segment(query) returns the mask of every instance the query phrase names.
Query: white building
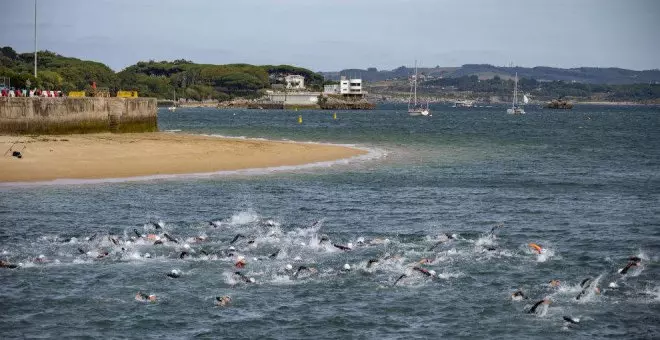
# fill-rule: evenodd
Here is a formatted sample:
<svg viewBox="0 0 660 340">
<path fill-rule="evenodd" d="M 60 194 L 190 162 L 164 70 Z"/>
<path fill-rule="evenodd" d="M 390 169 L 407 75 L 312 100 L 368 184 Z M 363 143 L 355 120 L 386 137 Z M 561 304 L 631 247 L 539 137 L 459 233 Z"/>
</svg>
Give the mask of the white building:
<svg viewBox="0 0 660 340">
<path fill-rule="evenodd" d="M 304 76 L 298 75 L 288 75 L 285 77 L 286 87 L 288 89 L 305 89 L 304 80 Z"/>
<path fill-rule="evenodd" d="M 355 78 L 351 79 L 348 79 L 344 76 L 342 76 L 339 85 L 324 85 L 324 93 L 329 94 L 355 95 L 363 95 L 364 93 L 362 87 L 362 79 Z"/>
<path fill-rule="evenodd" d="M 340 94 L 361 95 L 362 93 L 362 79 L 358 79 L 356 78 L 352 79 L 348 79 L 342 75 L 340 82 Z"/>
</svg>

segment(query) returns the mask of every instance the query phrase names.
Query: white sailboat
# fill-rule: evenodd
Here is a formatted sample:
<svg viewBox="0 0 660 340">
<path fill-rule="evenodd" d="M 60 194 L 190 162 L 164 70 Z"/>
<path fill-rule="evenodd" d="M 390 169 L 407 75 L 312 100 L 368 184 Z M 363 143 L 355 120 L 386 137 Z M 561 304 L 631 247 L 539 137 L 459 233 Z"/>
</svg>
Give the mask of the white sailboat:
<svg viewBox="0 0 660 340">
<path fill-rule="evenodd" d="M 523 108 L 519 106 L 518 105 L 518 96 L 517 92 L 518 82 L 517 71 L 515 75 L 514 95 L 513 99 L 512 106 L 511 108 L 507 109 L 507 113 L 510 114 L 518 115 L 525 114 L 525 112 Z M 525 104 L 528 103 L 528 99 L 526 95 L 523 96 L 523 100 Z"/>
<path fill-rule="evenodd" d="M 408 111 L 409 115 L 414 116 L 430 116 L 430 112 L 428 104 L 428 100 L 425 107 L 417 103 L 417 82 L 418 76 L 417 67 L 417 63 L 415 60 L 415 75 L 412 86 L 411 91 L 411 97 L 408 103 Z M 412 98 L 412 103 L 410 102 Z"/>
<path fill-rule="evenodd" d="M 175 111 L 176 109 L 176 93 L 174 88 L 173 95 L 173 99 L 172 106 L 171 106 L 167 109 L 170 111 Z"/>
</svg>

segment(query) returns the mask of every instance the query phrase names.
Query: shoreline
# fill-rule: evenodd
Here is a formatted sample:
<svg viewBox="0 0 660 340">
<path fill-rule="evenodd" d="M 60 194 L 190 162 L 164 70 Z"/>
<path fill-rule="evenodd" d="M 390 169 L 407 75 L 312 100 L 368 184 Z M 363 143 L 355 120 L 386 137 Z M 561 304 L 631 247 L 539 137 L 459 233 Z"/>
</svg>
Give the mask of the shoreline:
<svg viewBox="0 0 660 340">
<path fill-rule="evenodd" d="M 349 146 L 317 143 L 247 139 L 161 132 L 136 134 L 103 134 L 48 136 L 0 136 L 0 144 L 6 152 L 13 143 L 12 150 L 21 151 L 22 158 L 11 157 L 12 151 L 0 158 L 0 185 L 49 183 L 114 182 L 183 177 L 199 177 L 229 173 L 252 173 L 262 171 L 285 171 L 300 167 L 318 166 L 369 155 L 369 150 Z"/>
</svg>

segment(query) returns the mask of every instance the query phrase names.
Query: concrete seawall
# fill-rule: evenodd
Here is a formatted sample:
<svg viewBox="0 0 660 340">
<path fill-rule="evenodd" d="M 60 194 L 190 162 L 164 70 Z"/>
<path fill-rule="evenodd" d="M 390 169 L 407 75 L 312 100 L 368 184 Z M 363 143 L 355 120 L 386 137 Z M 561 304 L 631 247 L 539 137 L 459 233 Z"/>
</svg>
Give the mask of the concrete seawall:
<svg viewBox="0 0 660 340">
<path fill-rule="evenodd" d="M 157 123 L 157 107 L 155 98 L 70 98 L 14 97 L 0 97 L 0 134 L 60 134 L 110 132 L 153 132 L 158 130 Z"/>
</svg>

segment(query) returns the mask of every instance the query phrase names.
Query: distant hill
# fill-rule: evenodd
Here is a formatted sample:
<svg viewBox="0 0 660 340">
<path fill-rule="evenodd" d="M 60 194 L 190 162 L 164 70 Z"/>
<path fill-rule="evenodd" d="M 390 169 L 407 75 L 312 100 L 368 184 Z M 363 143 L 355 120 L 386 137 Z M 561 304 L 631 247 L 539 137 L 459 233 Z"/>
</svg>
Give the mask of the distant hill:
<svg viewBox="0 0 660 340">
<path fill-rule="evenodd" d="M 465 76 L 475 75 L 482 79 L 491 79 L 495 76 L 505 79 L 512 78 L 517 71 L 519 78 L 534 79 L 538 81 L 559 81 L 595 84 L 605 84 L 612 85 L 660 83 L 660 69 L 637 71 L 618 68 L 606 68 L 586 67 L 566 69 L 540 66 L 531 68 L 519 67 L 502 67 L 485 64 L 467 64 L 457 68 L 452 67 L 418 68 L 419 73 L 431 78 L 459 78 Z M 360 77 L 366 81 L 371 82 L 406 78 L 415 73 L 414 69 L 403 66 L 390 71 L 378 70 L 373 67 L 365 70 L 357 69 L 348 69 L 337 72 L 320 72 L 327 79 L 337 80 L 342 75 L 353 77 Z"/>
<path fill-rule="evenodd" d="M 375 68 L 361 69 L 347 69 L 337 72 L 319 72 L 328 80 L 339 80 L 341 76 L 345 76 L 349 78 L 360 78 L 368 82 L 372 82 L 396 79 L 406 79 L 415 72 L 414 68 L 410 68 L 403 66 L 390 71 L 386 70 L 379 71 Z M 445 77 L 457 70 L 459 68 L 453 67 L 440 67 L 438 66 L 434 68 L 419 68 L 418 72 L 426 76 L 436 77 Z"/>
</svg>

